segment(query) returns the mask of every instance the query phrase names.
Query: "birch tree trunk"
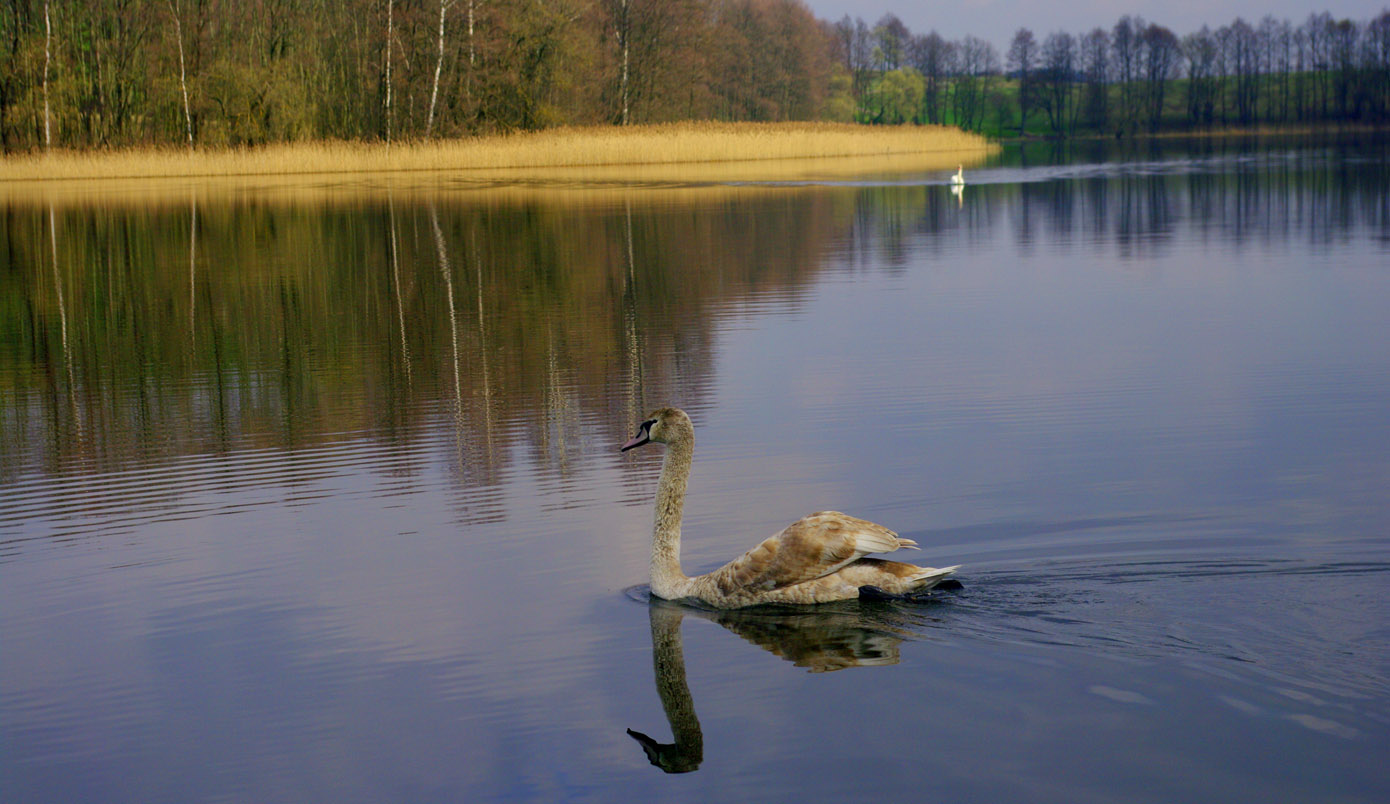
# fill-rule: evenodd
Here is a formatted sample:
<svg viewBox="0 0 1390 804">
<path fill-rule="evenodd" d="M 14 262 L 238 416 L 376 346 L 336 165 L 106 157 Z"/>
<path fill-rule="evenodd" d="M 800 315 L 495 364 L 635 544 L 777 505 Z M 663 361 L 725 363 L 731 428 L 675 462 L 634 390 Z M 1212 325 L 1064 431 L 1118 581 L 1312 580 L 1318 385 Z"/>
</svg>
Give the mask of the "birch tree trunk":
<svg viewBox="0 0 1390 804">
<path fill-rule="evenodd" d="M 465 100 L 471 111 L 472 99 L 472 86 L 476 64 L 475 29 L 475 16 L 477 8 L 481 3 L 477 0 L 468 0 L 467 9 L 467 30 L 469 67 L 465 83 Z"/>
<path fill-rule="evenodd" d="M 386 143 L 389 149 L 392 138 L 392 48 L 394 36 L 394 0 L 387 0 L 388 23 L 385 64 L 385 113 Z"/>
<path fill-rule="evenodd" d="M 444 58 L 446 13 L 456 0 L 440 0 L 439 9 L 438 34 L 438 47 L 436 64 L 434 72 L 430 104 L 427 120 L 426 135 L 427 140 L 431 135 L 435 116 L 442 65 Z"/>
<path fill-rule="evenodd" d="M 45 57 L 43 77 L 44 117 L 44 141 L 46 150 L 51 147 L 50 107 L 48 82 L 51 57 L 51 27 L 49 9 L 49 3 L 45 0 L 44 10 L 45 32 Z"/>
<path fill-rule="evenodd" d="M 177 5 L 174 0 L 168 0 L 170 10 L 174 20 L 179 57 L 180 75 L 180 83 L 186 127 L 186 132 L 189 148 L 192 149 L 194 144 L 191 123 L 191 116 L 189 100 L 186 83 L 185 55 L 182 35 L 181 18 Z"/>
<path fill-rule="evenodd" d="M 629 122 L 629 62 L 631 26 L 630 9 L 630 0 L 621 0 L 619 17 L 616 31 L 621 52 L 620 95 L 621 109 L 621 125 L 626 126 Z"/>
</svg>

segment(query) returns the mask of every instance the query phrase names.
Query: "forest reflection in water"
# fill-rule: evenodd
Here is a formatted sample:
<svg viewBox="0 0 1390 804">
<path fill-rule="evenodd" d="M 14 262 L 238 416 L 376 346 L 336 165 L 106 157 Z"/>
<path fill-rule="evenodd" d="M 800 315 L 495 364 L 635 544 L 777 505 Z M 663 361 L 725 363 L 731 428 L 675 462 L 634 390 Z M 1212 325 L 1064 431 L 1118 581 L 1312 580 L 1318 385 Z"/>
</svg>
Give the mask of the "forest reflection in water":
<svg viewBox="0 0 1390 804">
<path fill-rule="evenodd" d="M 37 472 L 110 471 L 139 462 L 250 447 L 300 448 L 364 431 L 375 439 L 409 439 L 425 418 L 447 412 L 456 424 L 459 481 L 466 485 L 494 483 L 516 445 L 512 431 L 527 433 L 543 464 L 563 474 L 589 422 L 608 440 L 626 430 L 656 401 L 681 398 L 697 408 L 711 375 L 713 330 L 728 316 L 765 309 L 795 312 L 799 297 L 846 248 L 873 250 L 849 257 L 851 267 L 872 256 L 892 269 L 909 254 L 948 251 L 956 242 L 1009 235 L 1024 252 L 1040 237 L 1061 250 L 1113 241 L 1119 258 L 1175 251 L 1333 241 L 1361 231 L 1390 240 L 1383 162 L 1332 176 L 1316 152 L 1249 156 L 1119 176 L 1075 166 L 1050 167 L 1028 182 L 972 185 L 953 198 L 940 183 L 840 188 L 712 188 L 695 200 L 643 189 L 586 196 L 537 190 L 502 202 L 468 193 L 394 198 L 388 189 L 314 206 L 193 196 L 180 202 L 11 206 L 6 210 L 0 279 L 0 436 L 10 445 L 0 463 L 0 481 Z M 537 431 L 517 424 L 539 418 L 547 425 Z M 1019 177 L 1003 166 L 998 181 Z M 1174 221 L 1191 221 L 1179 238 Z"/>
</svg>

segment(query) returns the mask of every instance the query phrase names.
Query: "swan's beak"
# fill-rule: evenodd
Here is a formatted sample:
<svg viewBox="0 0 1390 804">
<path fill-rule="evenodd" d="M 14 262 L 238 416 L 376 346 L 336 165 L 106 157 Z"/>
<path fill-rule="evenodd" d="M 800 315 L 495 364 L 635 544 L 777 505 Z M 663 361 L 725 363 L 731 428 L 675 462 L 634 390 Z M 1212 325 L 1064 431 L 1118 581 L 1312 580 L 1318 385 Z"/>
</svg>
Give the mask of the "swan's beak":
<svg viewBox="0 0 1390 804">
<path fill-rule="evenodd" d="M 635 437 L 621 447 L 620 452 L 625 452 L 636 447 L 641 446 L 650 442 L 650 431 L 657 420 L 653 419 L 642 422 Z"/>
</svg>

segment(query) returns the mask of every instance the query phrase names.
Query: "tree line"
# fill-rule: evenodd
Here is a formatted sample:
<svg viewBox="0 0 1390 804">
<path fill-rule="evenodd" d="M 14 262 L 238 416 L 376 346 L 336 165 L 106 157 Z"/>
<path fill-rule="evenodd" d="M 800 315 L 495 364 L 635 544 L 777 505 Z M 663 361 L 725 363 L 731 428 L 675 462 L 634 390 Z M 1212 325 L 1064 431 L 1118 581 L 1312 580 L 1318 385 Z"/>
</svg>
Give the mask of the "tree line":
<svg viewBox="0 0 1390 804">
<path fill-rule="evenodd" d="M 1239 18 L 1215 30 L 1207 26 L 1181 37 L 1162 25 L 1126 14 L 1109 29 L 1098 27 L 1078 35 L 1058 30 L 1040 41 L 1028 28 L 1019 28 L 1002 59 L 992 44 L 970 36 L 953 43 L 935 32 L 914 35 L 895 15 L 886 16 L 873 27 L 847 17 L 834 25 L 837 61 L 850 76 L 858 120 L 899 124 L 911 121 L 949 124 L 1001 134 L 1133 133 L 1143 131 L 1338 121 L 1377 123 L 1390 119 L 1390 10 L 1369 21 L 1337 20 L 1328 13 L 1313 13 L 1299 25 L 1267 15 L 1256 25 Z"/>
<path fill-rule="evenodd" d="M 315 139 L 413 140 L 563 125 L 622 124 L 698 119 L 768 121 L 825 119 L 869 123 L 939 123 L 995 133 L 1128 132 L 1166 127 L 1342 120 L 1383 121 L 1390 112 L 1390 11 L 1364 23 L 1314 13 L 1298 25 L 1268 17 L 1254 26 L 1242 20 L 1182 36 L 1133 16 L 1084 34 L 1054 33 L 1041 40 L 1020 29 L 1002 60 L 994 45 L 971 35 L 952 42 L 933 32 L 916 35 L 891 13 L 871 27 L 861 19 L 818 20 L 800 0 L 5 0 L 0 7 L 0 144 L 5 151 L 145 145 L 234 146 Z"/>
</svg>

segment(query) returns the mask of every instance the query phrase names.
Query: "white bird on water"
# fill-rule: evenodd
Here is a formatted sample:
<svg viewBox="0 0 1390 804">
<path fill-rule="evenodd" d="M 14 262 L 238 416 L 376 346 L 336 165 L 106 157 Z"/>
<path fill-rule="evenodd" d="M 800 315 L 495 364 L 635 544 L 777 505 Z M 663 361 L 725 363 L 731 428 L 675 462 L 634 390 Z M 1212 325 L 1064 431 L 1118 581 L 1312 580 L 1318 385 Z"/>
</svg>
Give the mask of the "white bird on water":
<svg viewBox="0 0 1390 804">
<path fill-rule="evenodd" d="M 955 186 L 962 186 L 966 183 L 963 176 L 963 164 L 958 164 L 958 171 L 951 177 L 951 184 Z"/>
</svg>

